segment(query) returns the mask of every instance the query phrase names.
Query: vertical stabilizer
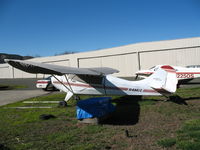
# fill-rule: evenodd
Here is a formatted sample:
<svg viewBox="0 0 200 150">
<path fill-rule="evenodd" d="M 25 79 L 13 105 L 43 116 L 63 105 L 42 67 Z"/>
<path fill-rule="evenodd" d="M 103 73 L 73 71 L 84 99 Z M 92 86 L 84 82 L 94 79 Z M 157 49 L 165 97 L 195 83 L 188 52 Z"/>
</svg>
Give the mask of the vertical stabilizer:
<svg viewBox="0 0 200 150">
<path fill-rule="evenodd" d="M 151 87 L 156 90 L 163 90 L 170 93 L 174 93 L 176 91 L 177 87 L 177 85 L 178 81 L 176 76 L 176 72 L 174 68 L 168 65 L 163 65 L 165 66 L 160 67 L 156 72 L 147 78 L 143 80 L 147 84 Z"/>
<path fill-rule="evenodd" d="M 166 81 L 162 88 L 167 91 L 171 93 L 172 93 L 176 92 L 178 80 L 177 81 L 176 73 L 175 69 L 170 66 L 165 65 L 165 66 L 160 67 L 167 72 L 166 79 Z"/>
</svg>

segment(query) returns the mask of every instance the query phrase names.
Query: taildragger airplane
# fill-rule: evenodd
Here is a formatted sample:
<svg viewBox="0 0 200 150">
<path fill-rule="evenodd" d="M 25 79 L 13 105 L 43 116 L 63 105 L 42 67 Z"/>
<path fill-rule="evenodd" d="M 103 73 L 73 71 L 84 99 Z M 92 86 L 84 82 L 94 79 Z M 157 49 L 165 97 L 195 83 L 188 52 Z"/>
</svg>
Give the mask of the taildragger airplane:
<svg viewBox="0 0 200 150">
<path fill-rule="evenodd" d="M 23 71 L 30 73 L 35 73 L 50 74 L 53 76 L 51 79 L 52 84 L 58 89 L 63 91 L 67 93 L 65 99 L 66 103 L 73 95 L 118 95 L 122 96 L 127 95 L 134 95 L 138 96 L 147 95 L 155 95 L 155 96 L 172 94 L 176 91 L 177 87 L 177 82 L 176 72 L 174 68 L 168 65 L 164 65 L 156 70 L 153 74 L 145 79 L 138 81 L 130 81 L 109 75 L 120 71 L 110 68 L 105 67 L 95 68 L 77 68 L 61 66 L 49 64 L 39 63 L 28 61 L 6 59 L 5 61 L 12 66 Z"/>
</svg>

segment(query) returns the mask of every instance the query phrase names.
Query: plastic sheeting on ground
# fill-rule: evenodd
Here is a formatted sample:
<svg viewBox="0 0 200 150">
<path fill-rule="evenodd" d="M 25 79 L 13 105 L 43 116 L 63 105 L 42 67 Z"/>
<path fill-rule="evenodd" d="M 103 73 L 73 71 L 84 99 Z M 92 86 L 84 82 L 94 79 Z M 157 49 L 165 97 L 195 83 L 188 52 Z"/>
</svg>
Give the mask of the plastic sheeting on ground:
<svg viewBox="0 0 200 150">
<path fill-rule="evenodd" d="M 110 102 L 111 98 L 112 97 L 93 97 L 95 98 L 91 98 L 84 100 L 82 100 L 77 103 L 77 119 L 82 119 L 91 118 L 98 117 L 96 118 L 102 117 L 107 114 L 113 112 L 115 110 L 115 106 Z"/>
</svg>

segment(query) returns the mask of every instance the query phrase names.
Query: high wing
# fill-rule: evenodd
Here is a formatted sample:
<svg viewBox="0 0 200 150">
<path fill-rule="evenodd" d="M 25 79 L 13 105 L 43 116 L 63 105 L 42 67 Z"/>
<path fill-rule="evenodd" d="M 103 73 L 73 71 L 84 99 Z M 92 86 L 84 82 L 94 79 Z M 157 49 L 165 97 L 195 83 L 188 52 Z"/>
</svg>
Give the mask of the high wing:
<svg viewBox="0 0 200 150">
<path fill-rule="evenodd" d="M 96 76 L 102 75 L 104 75 L 116 73 L 120 72 L 118 70 L 106 67 L 92 68 L 81 68 L 69 67 L 61 66 L 50 64 L 41 63 L 28 61 L 20 60 L 9 59 L 5 59 L 5 63 L 6 62 L 12 66 L 16 68 L 24 71 L 30 73 L 37 73 L 48 74 L 61 75 L 68 74 L 85 75 L 98 75 Z"/>
</svg>

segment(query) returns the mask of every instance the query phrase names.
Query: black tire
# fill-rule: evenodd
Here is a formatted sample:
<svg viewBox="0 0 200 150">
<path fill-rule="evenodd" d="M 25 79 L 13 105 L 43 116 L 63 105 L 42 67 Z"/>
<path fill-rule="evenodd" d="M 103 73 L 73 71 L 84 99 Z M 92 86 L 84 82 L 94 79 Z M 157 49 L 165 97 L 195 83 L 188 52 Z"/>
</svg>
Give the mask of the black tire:
<svg viewBox="0 0 200 150">
<path fill-rule="evenodd" d="M 60 107 L 67 107 L 67 102 L 65 101 L 60 101 L 59 104 Z"/>
<path fill-rule="evenodd" d="M 80 97 L 76 95 L 74 95 L 74 99 L 77 101 L 81 100 L 80 99 Z"/>
</svg>

